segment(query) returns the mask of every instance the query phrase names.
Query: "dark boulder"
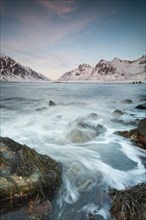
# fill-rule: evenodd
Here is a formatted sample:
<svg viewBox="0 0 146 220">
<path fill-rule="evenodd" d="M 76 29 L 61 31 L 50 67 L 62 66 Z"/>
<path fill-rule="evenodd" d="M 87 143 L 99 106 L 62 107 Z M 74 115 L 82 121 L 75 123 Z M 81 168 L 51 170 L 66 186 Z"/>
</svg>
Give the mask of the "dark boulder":
<svg viewBox="0 0 146 220">
<path fill-rule="evenodd" d="M 135 107 L 137 108 L 135 109 L 146 110 L 146 103 L 144 103 Z"/>
<path fill-rule="evenodd" d="M 50 100 L 49 102 L 49 106 L 56 106 L 56 103 Z"/>
<path fill-rule="evenodd" d="M 132 100 L 130 99 L 125 99 L 127 100 L 123 100 L 122 103 L 129 104 L 133 103 L 132 102 Z"/>
<path fill-rule="evenodd" d="M 39 154 L 34 150 L 25 145 L 22 145 L 9 138 L 0 137 L 0 147 L 1 153 L 0 162 L 1 166 L 0 167 L 1 171 L 0 178 L 0 202 L 2 207 L 5 203 L 8 206 L 9 203 L 17 204 L 19 200 L 23 200 L 40 193 L 40 194 L 45 193 L 50 197 L 54 195 L 61 183 L 61 168 L 60 164 L 48 156 Z"/>
</svg>

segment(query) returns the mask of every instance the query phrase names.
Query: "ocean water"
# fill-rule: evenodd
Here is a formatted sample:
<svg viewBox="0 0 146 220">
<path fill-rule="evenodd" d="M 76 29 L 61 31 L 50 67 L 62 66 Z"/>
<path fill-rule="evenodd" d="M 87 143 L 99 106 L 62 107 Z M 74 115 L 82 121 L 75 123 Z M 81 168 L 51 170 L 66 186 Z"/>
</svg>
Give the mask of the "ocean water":
<svg viewBox="0 0 146 220">
<path fill-rule="evenodd" d="M 114 134 L 115 131 L 122 130 L 128 130 L 136 127 L 139 120 L 145 117 L 145 112 L 141 110 L 135 109 L 136 105 L 143 103 L 142 99 L 146 92 L 144 84 L 119 84 L 61 83 L 1 83 L 1 107 L 0 111 L 1 117 L 1 136 L 11 138 L 23 144 L 26 144 L 35 149 L 40 153 L 48 155 L 62 163 L 63 171 L 62 179 L 63 183 L 60 190 L 52 202 L 53 206 L 53 211 L 48 220 L 82 220 L 86 219 L 89 212 L 93 213 L 96 216 L 100 215 L 106 220 L 110 219 L 109 210 L 111 201 L 107 194 L 108 186 L 120 189 L 145 181 L 145 168 L 141 158 L 146 156 L 144 150 L 138 148 L 128 140 Z M 112 114 L 115 110 L 119 110 L 123 113 L 122 115 Z M 57 104 L 55 106 L 49 106 L 50 99 Z M 127 99 L 131 99 L 133 103 L 122 103 Z M 14 219 L 17 219 L 15 215 Z"/>
</svg>

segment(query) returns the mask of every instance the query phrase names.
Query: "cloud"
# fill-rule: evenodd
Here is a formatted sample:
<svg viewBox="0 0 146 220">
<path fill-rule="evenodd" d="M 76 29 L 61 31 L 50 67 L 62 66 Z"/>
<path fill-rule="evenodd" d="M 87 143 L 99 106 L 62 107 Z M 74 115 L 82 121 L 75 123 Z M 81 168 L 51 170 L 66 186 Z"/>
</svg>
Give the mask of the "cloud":
<svg viewBox="0 0 146 220">
<path fill-rule="evenodd" d="M 62 1 L 57 1 L 41 0 L 37 0 L 37 2 L 51 12 L 57 14 L 58 16 L 62 16 L 68 14 L 69 14 L 75 11 L 76 7 L 75 6 L 75 1 L 71 0 L 66 1 L 60 0 Z"/>
</svg>

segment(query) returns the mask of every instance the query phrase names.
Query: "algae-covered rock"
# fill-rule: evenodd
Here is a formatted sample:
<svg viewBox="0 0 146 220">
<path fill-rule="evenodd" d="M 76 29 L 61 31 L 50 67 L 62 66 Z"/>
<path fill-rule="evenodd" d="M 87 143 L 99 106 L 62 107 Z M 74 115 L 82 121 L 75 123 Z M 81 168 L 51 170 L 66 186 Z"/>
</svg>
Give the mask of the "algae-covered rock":
<svg viewBox="0 0 146 220">
<path fill-rule="evenodd" d="M 109 191 L 110 196 L 111 194 L 112 200 L 112 205 L 110 209 L 110 211 L 111 217 L 112 217 L 117 220 L 145 220 L 146 218 L 146 214 L 145 210 L 146 204 L 146 183 L 142 183 L 140 184 L 139 184 L 130 188 L 124 189 L 126 190 L 119 190 L 110 188 Z"/>
<path fill-rule="evenodd" d="M 146 149 L 146 118 L 145 118 L 141 120 L 140 121 L 137 128 L 127 131 L 119 131 L 115 132 L 115 134 L 120 135 L 124 137 L 128 138 L 140 147 L 144 149 Z"/>
<path fill-rule="evenodd" d="M 47 192 L 47 195 L 52 196 L 57 189 L 61 183 L 61 168 L 60 164 L 48 156 L 39 154 L 34 150 L 25 145 L 22 145 L 16 142 L 9 138 L 0 137 L 0 172 L 0 202 L 2 203 L 7 200 L 11 202 L 16 199 L 17 200 L 31 196 L 41 192 Z"/>
</svg>

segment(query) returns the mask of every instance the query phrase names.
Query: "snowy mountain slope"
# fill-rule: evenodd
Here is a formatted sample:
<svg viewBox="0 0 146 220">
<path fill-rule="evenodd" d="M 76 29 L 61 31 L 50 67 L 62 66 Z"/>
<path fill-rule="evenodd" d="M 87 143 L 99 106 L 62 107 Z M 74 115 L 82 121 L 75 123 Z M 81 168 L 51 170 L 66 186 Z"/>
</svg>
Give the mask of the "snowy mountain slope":
<svg viewBox="0 0 146 220">
<path fill-rule="evenodd" d="M 80 80 L 84 80 L 88 79 L 88 76 L 89 78 L 94 68 L 91 66 L 87 64 L 81 64 L 83 65 L 78 65 L 80 66 L 76 69 L 68 72 L 62 75 L 59 79 L 59 81 L 69 81 Z"/>
<path fill-rule="evenodd" d="M 16 61 L 9 57 L 4 55 L 1 55 L 0 58 L 0 81 L 20 82 L 27 81 L 46 81 L 51 80 L 41 74 L 36 72 L 29 67 L 24 66 L 16 62 Z"/>
<path fill-rule="evenodd" d="M 81 65 L 76 69 L 72 71 L 65 73 L 61 78 L 60 76 L 59 81 L 76 81 L 80 80 L 97 81 L 102 82 L 121 81 L 146 81 L 146 56 L 143 56 L 138 59 L 132 61 L 122 60 L 118 58 L 114 58 L 112 61 L 100 60 L 95 67 L 96 68 L 93 68 L 87 64 Z M 85 68 L 81 68 L 82 70 L 81 72 L 79 68 L 83 66 Z"/>
</svg>

